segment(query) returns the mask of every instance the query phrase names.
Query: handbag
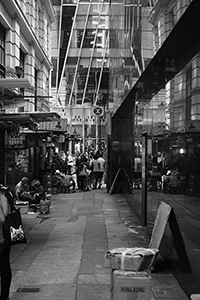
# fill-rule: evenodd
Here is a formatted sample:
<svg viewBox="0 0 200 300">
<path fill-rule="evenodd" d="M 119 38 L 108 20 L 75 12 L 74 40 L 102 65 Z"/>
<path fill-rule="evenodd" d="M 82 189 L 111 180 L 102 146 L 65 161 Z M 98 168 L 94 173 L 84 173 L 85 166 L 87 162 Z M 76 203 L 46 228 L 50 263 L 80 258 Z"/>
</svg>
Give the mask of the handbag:
<svg viewBox="0 0 200 300">
<path fill-rule="evenodd" d="M 3 232 L 5 244 L 13 245 L 14 244 L 27 243 L 27 238 L 26 240 L 25 232 L 23 226 L 20 210 L 15 208 L 14 205 L 11 205 L 11 211 L 6 218 L 5 222 L 3 225 Z"/>
<path fill-rule="evenodd" d="M 3 224 L 5 221 L 5 217 L 0 203 L 0 224 Z"/>
<path fill-rule="evenodd" d="M 0 202 L 0 224 L 4 224 L 5 220 L 5 218 L 1 204 L 1 199 Z M 1 193 L 0 196 L 1 198 Z"/>
</svg>

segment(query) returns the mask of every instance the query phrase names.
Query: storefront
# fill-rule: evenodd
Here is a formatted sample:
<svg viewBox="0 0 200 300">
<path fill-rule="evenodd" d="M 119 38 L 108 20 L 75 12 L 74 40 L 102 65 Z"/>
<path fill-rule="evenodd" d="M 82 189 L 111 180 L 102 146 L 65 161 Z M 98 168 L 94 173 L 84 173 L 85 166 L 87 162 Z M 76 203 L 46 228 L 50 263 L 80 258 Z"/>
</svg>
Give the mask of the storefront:
<svg viewBox="0 0 200 300">
<path fill-rule="evenodd" d="M 43 144 L 44 132 L 37 132 L 38 123 L 45 120 L 52 121 L 59 120 L 60 116 L 56 113 L 35 112 L 33 113 L 3 114 L 0 115 L 0 138 L 2 141 L 0 148 L 0 164 L 2 165 L 2 169 L 0 181 L 9 186 L 13 190 L 15 184 L 20 180 L 22 176 L 26 176 L 30 179 L 37 178 L 41 175 L 41 170 L 44 166 L 42 162 L 43 162 Z M 29 134 L 24 130 L 25 128 L 29 130 Z"/>
</svg>

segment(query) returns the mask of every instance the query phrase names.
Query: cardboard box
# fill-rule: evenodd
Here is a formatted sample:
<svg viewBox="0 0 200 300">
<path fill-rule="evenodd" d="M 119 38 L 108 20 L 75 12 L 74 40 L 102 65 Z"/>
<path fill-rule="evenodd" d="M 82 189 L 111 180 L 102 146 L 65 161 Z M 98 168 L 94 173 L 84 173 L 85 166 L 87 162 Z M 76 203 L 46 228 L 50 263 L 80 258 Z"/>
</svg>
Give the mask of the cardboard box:
<svg viewBox="0 0 200 300">
<path fill-rule="evenodd" d="M 24 214 L 28 212 L 29 210 L 29 202 L 27 201 L 16 201 L 15 204 L 16 208 L 19 208 L 21 213 Z"/>
<path fill-rule="evenodd" d="M 147 272 L 135 272 L 127 271 L 115 270 L 112 272 L 111 289 L 111 300 L 151 300 L 150 282 L 150 278 L 151 278 Z"/>
<path fill-rule="evenodd" d="M 145 270 L 150 269 L 153 263 L 158 252 L 158 250 L 156 249 L 140 248 L 134 247 L 136 248 L 118 248 L 106 251 L 105 256 L 104 267 L 113 269 L 117 270 L 136 271 L 141 271 Z"/>
</svg>

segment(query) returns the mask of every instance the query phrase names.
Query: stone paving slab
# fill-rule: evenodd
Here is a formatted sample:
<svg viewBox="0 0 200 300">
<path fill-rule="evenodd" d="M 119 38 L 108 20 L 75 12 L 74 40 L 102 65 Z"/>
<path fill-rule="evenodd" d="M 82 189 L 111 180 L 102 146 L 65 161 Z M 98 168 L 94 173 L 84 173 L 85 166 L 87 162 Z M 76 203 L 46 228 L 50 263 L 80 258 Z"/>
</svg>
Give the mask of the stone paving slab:
<svg viewBox="0 0 200 300">
<path fill-rule="evenodd" d="M 144 229 L 140 224 L 137 218 L 130 209 L 122 196 L 108 195 L 104 189 L 82 193 L 53 195 L 50 215 L 26 215 L 23 220 L 27 233 L 28 244 L 24 245 L 19 245 L 12 247 L 11 258 L 11 263 L 13 272 L 13 276 L 10 296 L 10 300 L 44 300 L 48 299 L 57 300 L 110 300 L 111 280 L 111 270 L 104 267 L 104 255 L 106 250 L 119 247 L 135 247 L 139 246 L 143 247 L 147 246 L 149 241 Z M 184 300 L 188 299 L 170 271 L 163 271 L 151 274 L 151 300 Z"/>
</svg>

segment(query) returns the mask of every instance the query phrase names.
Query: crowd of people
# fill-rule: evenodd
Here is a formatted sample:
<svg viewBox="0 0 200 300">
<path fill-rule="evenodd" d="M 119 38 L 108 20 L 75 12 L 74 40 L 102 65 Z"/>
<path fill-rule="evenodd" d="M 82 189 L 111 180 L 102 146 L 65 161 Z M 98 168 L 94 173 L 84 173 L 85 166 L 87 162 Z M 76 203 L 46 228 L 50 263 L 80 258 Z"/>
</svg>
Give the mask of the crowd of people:
<svg viewBox="0 0 200 300">
<path fill-rule="evenodd" d="M 61 192 L 68 189 L 68 191 L 76 192 L 76 188 L 82 191 L 88 191 L 92 189 L 101 188 L 104 179 L 106 167 L 106 162 L 101 152 L 97 151 L 98 152 L 93 152 L 77 153 L 74 159 L 69 153 L 63 158 L 57 156 L 53 163 L 53 167 L 52 186 L 55 187 Z M 60 161 L 63 160 L 63 162 Z"/>
</svg>

